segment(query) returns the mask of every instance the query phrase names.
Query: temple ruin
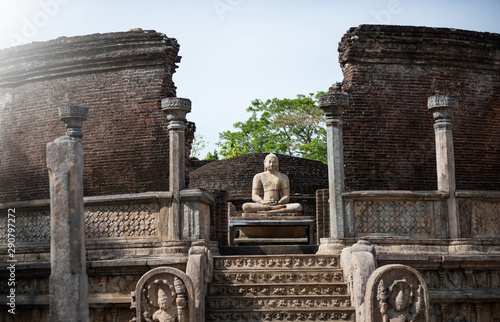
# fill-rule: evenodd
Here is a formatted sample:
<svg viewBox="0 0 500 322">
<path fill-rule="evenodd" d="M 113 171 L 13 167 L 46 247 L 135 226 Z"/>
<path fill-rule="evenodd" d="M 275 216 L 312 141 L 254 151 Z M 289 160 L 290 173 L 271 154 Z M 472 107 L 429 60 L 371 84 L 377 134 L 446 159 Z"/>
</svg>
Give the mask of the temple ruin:
<svg viewBox="0 0 500 322">
<path fill-rule="evenodd" d="M 246 216 L 241 205 L 252 200 L 252 178 L 263 169 L 264 153 L 194 165 L 188 158 L 196 125 L 188 121 L 193 106 L 189 98 L 177 98 L 172 76 L 180 62 L 178 41 L 158 32 L 141 30 L 70 37 L 0 50 L 0 263 L 0 296 L 8 301 L 0 309 L 0 321 L 278 321 L 456 321 L 489 322 L 500 321 L 500 39 L 498 34 L 442 28 L 375 25 L 363 25 L 349 29 L 339 43 L 339 62 L 345 77 L 318 100 L 327 118 L 328 164 L 278 154 L 280 170 L 289 177 L 290 203 L 301 203 L 301 212 L 282 217 L 258 218 L 258 210 Z M 294 226 L 280 237 L 273 232 L 255 237 L 246 227 L 250 223 L 253 229 Z M 15 240 L 7 231 L 15 217 Z M 9 283 L 10 267 L 15 267 L 15 284 Z M 14 298 L 15 318 L 8 303 Z"/>
</svg>

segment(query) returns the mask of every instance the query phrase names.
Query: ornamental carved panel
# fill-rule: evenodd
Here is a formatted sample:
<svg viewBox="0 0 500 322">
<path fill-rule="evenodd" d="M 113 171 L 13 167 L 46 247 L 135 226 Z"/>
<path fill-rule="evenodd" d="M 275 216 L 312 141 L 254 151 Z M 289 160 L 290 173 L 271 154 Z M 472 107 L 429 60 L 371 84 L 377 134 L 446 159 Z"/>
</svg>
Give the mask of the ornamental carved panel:
<svg viewBox="0 0 500 322">
<path fill-rule="evenodd" d="M 17 243 L 25 243 L 50 244 L 50 210 L 31 211 L 17 210 L 15 219 L 16 235 L 15 233 Z M 0 244 L 6 243 L 7 239 L 7 229 L 0 229 Z M 0 221 L 0 227 L 7 227 L 7 216 L 3 217 Z"/>
<path fill-rule="evenodd" d="M 85 207 L 85 232 L 86 238 L 91 239 L 125 237 L 152 237 L 157 236 L 157 226 L 156 224 L 159 213 L 159 203 L 143 203 L 141 204 L 105 205 L 99 206 L 89 206 Z"/>
<path fill-rule="evenodd" d="M 476 200 L 471 200 L 470 211 L 471 211 L 472 231 L 472 237 L 494 238 L 500 236 L 500 202 L 492 202 Z"/>
<path fill-rule="evenodd" d="M 148 272 L 141 277 L 137 283 L 135 291 L 132 294 L 132 303 L 131 307 L 134 317 L 132 321 L 137 322 L 188 322 L 197 321 L 196 316 L 196 310 L 194 297 L 195 293 L 194 287 L 192 281 L 185 273 L 178 269 L 170 267 L 158 267 Z"/>
<path fill-rule="evenodd" d="M 367 283 L 367 287 L 365 296 L 366 322 L 429 322 L 429 297 L 427 287 L 424 278 L 414 269 L 404 265 L 395 264 L 383 266 L 374 271 Z"/>
<path fill-rule="evenodd" d="M 432 236 L 434 231 L 433 222 L 433 201 L 408 201 L 364 200 L 354 202 L 354 229 L 356 234 L 372 234 L 370 233 L 401 235 L 406 236 Z"/>
</svg>

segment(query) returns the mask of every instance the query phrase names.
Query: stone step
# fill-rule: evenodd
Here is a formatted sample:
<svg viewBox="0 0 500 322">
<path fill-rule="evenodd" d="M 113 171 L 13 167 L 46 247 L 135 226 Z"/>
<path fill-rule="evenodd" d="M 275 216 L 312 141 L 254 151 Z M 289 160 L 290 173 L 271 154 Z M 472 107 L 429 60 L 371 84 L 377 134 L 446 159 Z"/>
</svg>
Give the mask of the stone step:
<svg viewBox="0 0 500 322">
<path fill-rule="evenodd" d="M 254 255 L 280 255 L 303 254 L 315 254 L 318 249 L 318 245 L 278 245 L 280 246 L 272 245 L 251 245 L 245 246 L 241 245 L 239 246 L 219 246 L 219 251 L 221 255 L 241 255 L 245 256 Z"/>
<path fill-rule="evenodd" d="M 308 245 L 309 241 L 308 237 L 292 237 L 284 238 L 286 237 L 276 238 L 271 238 L 255 237 L 251 238 L 247 237 L 234 238 L 234 245 L 268 245 L 291 244 L 303 244 Z"/>
<path fill-rule="evenodd" d="M 214 256 L 215 265 L 214 277 L 209 286 L 206 302 L 207 321 L 354 321 L 355 313 L 350 301 L 350 296 L 340 268 L 338 255 L 290 254 L 269 255 Z"/>
<path fill-rule="evenodd" d="M 280 311 L 253 310 L 245 311 L 237 310 L 239 311 L 213 312 L 207 312 L 207 321 L 233 321 L 237 322 L 250 321 L 344 321 L 355 321 L 355 314 L 353 309 L 340 309 L 335 311 L 327 310 L 314 310 L 310 309 L 304 310 L 293 310 L 288 308 L 284 308 Z"/>
<path fill-rule="evenodd" d="M 209 290 L 209 295 L 243 296 L 270 295 L 276 296 L 277 295 L 299 295 L 303 296 L 308 295 L 343 295 L 347 294 L 347 288 L 346 283 L 329 283 L 311 284 L 307 285 L 303 284 L 279 284 L 276 283 L 272 284 L 256 284 L 233 285 L 221 284 L 217 285 L 211 284 Z"/>
<path fill-rule="evenodd" d="M 212 311 L 221 310 L 237 310 L 241 309 L 246 310 L 250 309 L 277 310 L 284 307 L 297 309 L 300 308 L 333 309 L 340 308 L 347 309 L 351 309 L 350 296 L 348 295 L 323 296 L 315 295 L 310 295 L 306 297 L 299 295 L 293 296 L 285 296 L 275 297 L 265 296 L 241 297 L 211 296 L 207 302 L 207 309 Z"/>
<path fill-rule="evenodd" d="M 230 284 L 247 283 L 259 284 L 266 283 L 288 283 L 292 282 L 304 284 L 305 283 L 314 283 L 314 284 L 322 282 L 326 283 L 333 282 L 343 282 L 343 275 L 341 269 L 323 269 L 311 271 L 303 270 L 280 270 L 273 270 L 271 274 L 264 271 L 248 270 L 241 270 L 233 271 L 229 270 L 221 271 L 215 271 L 214 274 L 213 283 L 226 283 Z"/>
<path fill-rule="evenodd" d="M 263 255 L 239 256 L 214 256 L 214 269 L 217 270 L 272 270 L 286 268 L 296 270 L 308 270 L 326 268 L 340 269 L 339 260 L 339 255 L 317 255 L 301 254 L 299 255 L 273 255 L 269 256 Z"/>
</svg>

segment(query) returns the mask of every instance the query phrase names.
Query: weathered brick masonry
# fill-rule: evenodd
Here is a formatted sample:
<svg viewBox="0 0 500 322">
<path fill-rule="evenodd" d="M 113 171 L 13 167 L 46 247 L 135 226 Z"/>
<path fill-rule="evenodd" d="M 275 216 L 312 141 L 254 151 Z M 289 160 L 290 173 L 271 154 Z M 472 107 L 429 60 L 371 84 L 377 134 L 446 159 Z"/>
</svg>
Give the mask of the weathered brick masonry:
<svg viewBox="0 0 500 322">
<path fill-rule="evenodd" d="M 48 177 L 45 161 L 45 147 L 47 143 L 64 134 L 64 127 L 57 114 L 57 108 L 62 105 L 82 105 L 90 108 L 89 118 L 83 127 L 85 156 L 84 187 L 86 196 L 162 190 L 168 190 L 168 139 L 166 118 L 160 107 L 161 98 L 175 96 L 175 88 L 172 78 L 180 58 L 177 54 L 179 47 L 176 40 L 159 33 L 141 31 L 62 38 L 51 41 L 16 47 L 0 51 L 0 202 L 49 198 Z M 188 144 L 195 126 L 188 126 Z"/>
<path fill-rule="evenodd" d="M 400 189 L 409 190 L 435 190 L 437 186 L 435 166 L 435 149 L 432 113 L 427 110 L 427 97 L 436 94 L 459 94 L 459 109 L 455 112 L 453 120 L 457 190 L 500 190 L 500 34 L 495 34 L 440 28 L 397 26 L 363 25 L 348 30 L 339 45 L 339 59 L 344 74 L 343 91 L 350 93 L 351 106 L 344 113 L 344 144 L 346 185 L 348 190 Z"/>
</svg>

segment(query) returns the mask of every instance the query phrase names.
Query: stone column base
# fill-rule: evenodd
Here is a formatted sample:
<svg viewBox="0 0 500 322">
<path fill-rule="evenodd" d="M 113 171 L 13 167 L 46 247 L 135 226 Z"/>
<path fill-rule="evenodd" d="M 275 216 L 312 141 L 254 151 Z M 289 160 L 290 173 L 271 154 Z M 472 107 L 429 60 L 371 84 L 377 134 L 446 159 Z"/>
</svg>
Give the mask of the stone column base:
<svg viewBox="0 0 500 322">
<path fill-rule="evenodd" d="M 453 239 L 450 243 L 448 250 L 450 254 L 477 254 L 482 252 L 481 246 L 475 243 L 469 239 Z"/>
<path fill-rule="evenodd" d="M 318 250 L 315 254 L 340 254 L 343 248 L 345 248 L 345 243 L 343 240 L 326 238 L 321 238 L 320 240 L 320 244 Z"/>
</svg>

